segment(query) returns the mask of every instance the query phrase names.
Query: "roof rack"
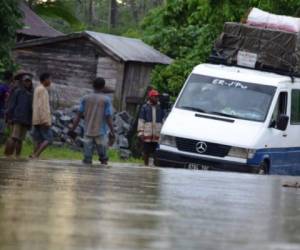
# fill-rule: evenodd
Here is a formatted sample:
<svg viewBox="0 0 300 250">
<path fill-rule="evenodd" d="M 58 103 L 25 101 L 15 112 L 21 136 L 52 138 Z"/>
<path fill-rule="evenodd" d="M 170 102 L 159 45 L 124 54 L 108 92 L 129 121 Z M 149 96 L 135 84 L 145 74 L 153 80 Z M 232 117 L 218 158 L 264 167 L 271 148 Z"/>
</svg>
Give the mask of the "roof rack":
<svg viewBox="0 0 300 250">
<path fill-rule="evenodd" d="M 297 77 L 299 77 L 300 79 L 300 74 L 288 71 L 265 66 L 255 66 L 255 68 L 251 68 L 249 67 L 238 65 L 238 64 L 233 62 L 229 63 L 228 62 L 225 58 L 221 57 L 213 56 L 215 55 L 210 55 L 207 61 L 206 61 L 207 63 L 216 64 L 220 64 L 228 66 L 235 66 L 240 68 L 249 69 L 253 69 L 258 70 L 263 72 L 274 73 L 276 74 L 288 76 L 292 78 L 292 82 L 294 82 L 294 78 Z"/>
<path fill-rule="evenodd" d="M 218 38 L 215 43 L 210 56 L 208 62 L 215 64 L 219 64 L 235 66 L 279 74 L 291 77 L 293 82 L 295 77 L 300 77 L 300 33 L 287 32 L 273 29 L 256 27 L 242 23 L 226 22 L 223 31 Z"/>
</svg>

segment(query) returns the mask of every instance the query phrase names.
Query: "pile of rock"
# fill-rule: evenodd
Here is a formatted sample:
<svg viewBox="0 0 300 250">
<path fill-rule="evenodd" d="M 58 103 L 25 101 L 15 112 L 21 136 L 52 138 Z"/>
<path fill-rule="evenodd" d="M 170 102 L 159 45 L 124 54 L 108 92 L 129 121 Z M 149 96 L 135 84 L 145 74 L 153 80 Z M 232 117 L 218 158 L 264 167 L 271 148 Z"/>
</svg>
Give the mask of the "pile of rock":
<svg viewBox="0 0 300 250">
<path fill-rule="evenodd" d="M 63 146 L 67 146 L 74 150 L 81 151 L 83 147 L 84 137 L 84 122 L 81 118 L 79 125 L 74 132 L 76 133 L 76 137 L 71 137 L 68 135 L 69 129 L 73 122 L 73 120 L 77 115 L 78 110 L 80 106 L 74 106 L 74 107 L 62 110 L 58 110 L 53 112 L 52 121 L 53 119 L 52 129 L 54 137 L 54 145 L 59 147 Z M 127 112 L 123 111 L 124 112 L 115 113 L 113 117 L 114 128 L 116 136 L 116 139 L 113 148 L 119 150 L 121 158 L 128 159 L 131 155 L 129 148 L 129 142 L 127 137 L 132 127 L 134 120 Z"/>
</svg>

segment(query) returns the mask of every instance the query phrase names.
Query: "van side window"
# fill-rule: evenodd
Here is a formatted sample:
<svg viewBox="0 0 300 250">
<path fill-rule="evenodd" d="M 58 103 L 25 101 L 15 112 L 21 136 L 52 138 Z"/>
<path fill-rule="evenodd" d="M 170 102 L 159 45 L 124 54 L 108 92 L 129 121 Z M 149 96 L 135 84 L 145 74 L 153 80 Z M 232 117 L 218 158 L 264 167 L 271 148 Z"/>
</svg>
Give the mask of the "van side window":
<svg viewBox="0 0 300 250">
<path fill-rule="evenodd" d="M 287 112 L 287 107 L 288 93 L 286 92 L 281 92 L 279 95 L 274 111 L 272 115 L 271 124 L 276 124 L 276 122 L 281 114 L 286 114 Z"/>
<path fill-rule="evenodd" d="M 300 124 L 300 90 L 292 90 L 292 94 L 291 109 L 291 124 Z"/>
</svg>

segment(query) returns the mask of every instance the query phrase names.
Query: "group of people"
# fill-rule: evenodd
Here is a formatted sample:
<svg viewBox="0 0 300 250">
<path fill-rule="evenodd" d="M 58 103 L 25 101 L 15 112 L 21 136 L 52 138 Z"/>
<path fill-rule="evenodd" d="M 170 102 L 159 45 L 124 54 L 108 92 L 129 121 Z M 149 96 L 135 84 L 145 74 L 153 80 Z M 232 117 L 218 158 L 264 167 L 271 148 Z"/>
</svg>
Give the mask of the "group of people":
<svg viewBox="0 0 300 250">
<path fill-rule="evenodd" d="M 2 138 L 4 138 L 5 128 L 9 128 L 10 133 L 8 138 L 5 143 L 5 149 L 4 153 L 6 157 L 10 157 L 14 156 L 18 159 L 21 155 L 23 142 L 28 131 L 32 129 L 32 134 L 34 145 L 34 149 L 30 157 L 34 159 L 39 157 L 40 155 L 52 141 L 51 122 L 52 119 L 49 100 L 49 96 L 47 88 L 51 85 L 51 76 L 47 73 L 40 74 L 40 83 L 34 90 L 33 85 L 33 74 L 26 72 L 18 72 L 15 76 L 10 72 L 4 72 L 4 81 L 0 86 L 0 126 L 1 128 L 0 133 Z"/>
<path fill-rule="evenodd" d="M 51 84 L 51 77 L 49 73 L 44 73 L 39 76 L 40 84 L 34 88 L 33 85 L 33 74 L 26 72 L 22 72 L 15 75 L 9 72 L 5 72 L 4 77 L 4 82 L 0 86 L 0 136 L 3 137 L 5 129 L 8 126 L 10 133 L 5 145 L 5 156 L 10 157 L 20 157 L 22 149 L 22 145 L 28 131 L 30 131 L 33 139 L 34 147 L 32 154 L 29 157 L 33 159 L 39 158 L 40 154 L 53 142 L 53 137 L 51 127 L 52 118 L 48 90 Z M 91 164 L 93 159 L 93 152 L 95 147 L 98 154 L 100 163 L 107 164 L 108 160 L 108 154 L 107 150 L 110 144 L 112 144 L 115 138 L 113 123 L 113 110 L 111 100 L 103 91 L 105 87 L 105 80 L 99 76 L 93 82 L 93 86 L 94 92 L 83 97 L 81 101 L 78 114 L 69 129 L 69 135 L 72 136 L 82 117 L 84 120 L 84 138 L 83 163 L 87 164 Z M 144 159 L 145 166 L 149 164 L 149 156 L 154 153 L 158 145 L 161 127 L 164 117 L 164 113 L 159 104 L 159 92 L 153 89 L 148 92 L 148 102 L 142 106 L 139 117 L 138 124 L 138 136 L 143 143 Z"/>
</svg>

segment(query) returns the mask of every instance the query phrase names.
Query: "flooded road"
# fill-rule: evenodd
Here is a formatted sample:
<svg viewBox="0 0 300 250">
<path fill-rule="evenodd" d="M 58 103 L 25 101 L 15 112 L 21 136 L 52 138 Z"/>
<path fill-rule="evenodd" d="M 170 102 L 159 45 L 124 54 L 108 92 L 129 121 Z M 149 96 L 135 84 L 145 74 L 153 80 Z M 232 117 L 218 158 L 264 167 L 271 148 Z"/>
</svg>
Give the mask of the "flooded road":
<svg viewBox="0 0 300 250">
<path fill-rule="evenodd" d="M 215 250 L 219 249 L 274 250 L 300 249 L 300 189 L 285 188 L 281 186 L 285 181 L 300 180 L 294 177 L 262 176 L 233 173 L 214 172 L 151 168 L 114 165 L 110 168 L 97 166 L 89 167 L 74 163 L 52 162 L 23 162 L 15 163 L 0 160 L 0 249 L 39 249 L 114 249 L 123 250 L 154 249 Z"/>
</svg>

